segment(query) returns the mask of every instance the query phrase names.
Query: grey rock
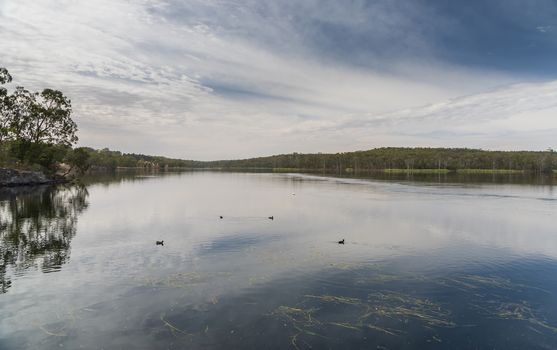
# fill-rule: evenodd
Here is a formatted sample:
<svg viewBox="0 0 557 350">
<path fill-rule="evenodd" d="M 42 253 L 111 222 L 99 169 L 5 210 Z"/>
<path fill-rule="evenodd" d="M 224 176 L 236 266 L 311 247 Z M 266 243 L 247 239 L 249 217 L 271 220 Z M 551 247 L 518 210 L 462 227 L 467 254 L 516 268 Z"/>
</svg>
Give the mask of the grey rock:
<svg viewBox="0 0 557 350">
<path fill-rule="evenodd" d="M 0 186 L 14 186 L 33 185 L 46 184 L 54 182 L 53 180 L 48 178 L 42 172 L 28 171 L 23 171 L 12 169 L 4 168 L 0 168 Z"/>
</svg>

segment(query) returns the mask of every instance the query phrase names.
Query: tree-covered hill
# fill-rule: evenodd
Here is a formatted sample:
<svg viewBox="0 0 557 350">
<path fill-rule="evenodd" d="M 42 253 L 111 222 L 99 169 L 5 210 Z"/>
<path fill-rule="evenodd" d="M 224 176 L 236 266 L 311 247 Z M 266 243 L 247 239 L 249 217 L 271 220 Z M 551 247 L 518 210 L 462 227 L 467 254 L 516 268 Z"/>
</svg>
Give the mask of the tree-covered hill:
<svg viewBox="0 0 557 350">
<path fill-rule="evenodd" d="M 477 149 L 457 148 L 380 148 L 362 151 L 328 154 L 323 153 L 311 154 L 293 153 L 237 160 L 203 161 L 186 160 L 114 151 L 107 149 L 97 150 L 86 147 L 72 148 L 77 142 L 77 124 L 71 119 L 72 109 L 71 101 L 60 91 L 48 88 L 36 93 L 19 86 L 9 91 L 4 85 L 12 83 L 12 77 L 6 68 L 0 67 L 0 167 L 18 169 L 35 169 L 51 175 L 60 175 L 64 177 L 73 172 L 79 174 L 90 169 L 115 169 L 119 167 L 166 168 L 261 169 L 279 171 L 317 171 L 331 173 L 356 173 L 376 171 L 402 171 L 425 172 L 474 171 L 507 172 L 517 171 L 537 173 L 548 173 L 557 171 L 557 153 L 550 149 L 546 151 L 489 151 Z"/>
<path fill-rule="evenodd" d="M 557 153 L 552 150 L 542 151 L 489 151 L 476 149 L 456 148 L 380 148 L 362 151 L 328 154 L 323 153 L 311 154 L 295 153 L 237 160 L 201 161 L 175 159 L 157 156 L 150 156 L 139 154 L 128 154 L 106 149 L 102 150 L 94 150 L 90 148 L 86 148 L 91 166 L 107 168 L 125 167 L 190 168 L 251 169 L 300 170 L 334 172 L 361 172 L 391 169 L 399 169 L 411 171 L 427 170 L 438 170 L 451 171 L 468 169 L 503 170 L 507 171 L 511 170 L 541 173 L 557 170 Z"/>
</svg>

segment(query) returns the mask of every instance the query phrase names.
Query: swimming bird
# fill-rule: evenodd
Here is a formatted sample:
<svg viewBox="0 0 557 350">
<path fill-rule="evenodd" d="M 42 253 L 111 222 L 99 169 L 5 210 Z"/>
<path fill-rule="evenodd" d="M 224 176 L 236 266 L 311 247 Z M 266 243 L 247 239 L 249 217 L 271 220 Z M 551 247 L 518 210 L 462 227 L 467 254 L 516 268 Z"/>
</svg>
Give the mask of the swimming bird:
<svg viewBox="0 0 557 350">
<path fill-rule="evenodd" d="M 345 239 L 343 239 L 339 241 L 338 240 L 338 244 L 344 244 L 345 243 Z"/>
<path fill-rule="evenodd" d="M 160 240 L 162 241 L 156 241 L 156 245 L 164 245 L 164 240 Z"/>
<path fill-rule="evenodd" d="M 220 216 L 220 219 L 223 219 L 223 216 Z"/>
<path fill-rule="evenodd" d="M 268 219 L 273 220 L 274 220 L 274 216 L 269 216 Z"/>
</svg>

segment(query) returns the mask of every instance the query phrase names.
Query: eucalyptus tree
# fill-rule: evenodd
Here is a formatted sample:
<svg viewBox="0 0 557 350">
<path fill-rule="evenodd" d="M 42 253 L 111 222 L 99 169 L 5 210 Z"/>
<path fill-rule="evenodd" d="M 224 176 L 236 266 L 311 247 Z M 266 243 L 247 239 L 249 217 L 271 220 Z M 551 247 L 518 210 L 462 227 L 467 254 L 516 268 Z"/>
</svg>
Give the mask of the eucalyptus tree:
<svg viewBox="0 0 557 350">
<path fill-rule="evenodd" d="M 50 89 L 45 89 L 40 93 L 32 93 L 30 96 L 29 114 L 24 114 L 26 118 L 24 131 L 21 136 L 27 141 L 36 144 L 42 143 L 51 144 L 56 144 L 70 146 L 75 143 L 78 139 L 76 135 L 77 125 L 71 118 L 72 109 L 70 100 L 59 91 Z"/>
<path fill-rule="evenodd" d="M 2 140 L 6 139 L 33 144 L 45 144 L 70 146 L 77 141 L 77 125 L 71 118 L 72 109 L 71 102 L 61 91 L 50 89 L 45 89 L 41 92 L 32 92 L 18 85 L 13 93 L 9 94 L 6 88 L 0 88 L 0 105 L 1 119 L 0 123 Z M 0 84 L 12 82 L 12 77 L 5 68 L 0 68 Z"/>
<path fill-rule="evenodd" d="M 10 100 L 7 89 L 1 85 L 12 82 L 12 78 L 7 69 L 0 67 L 0 143 L 7 137 L 9 129 L 9 125 L 11 120 L 11 115 Z"/>
<path fill-rule="evenodd" d="M 56 163 L 63 160 L 67 152 L 78 139 L 76 135 L 78 125 L 71 119 L 72 110 L 71 101 L 60 91 L 52 89 L 45 89 L 40 92 L 33 92 L 18 85 L 11 94 L 5 87 L 0 87 L 0 138 L 3 152 L 8 152 L 10 156 L 24 163 L 38 164 L 55 171 Z M 0 85 L 12 82 L 12 77 L 5 68 L 0 68 Z"/>
</svg>

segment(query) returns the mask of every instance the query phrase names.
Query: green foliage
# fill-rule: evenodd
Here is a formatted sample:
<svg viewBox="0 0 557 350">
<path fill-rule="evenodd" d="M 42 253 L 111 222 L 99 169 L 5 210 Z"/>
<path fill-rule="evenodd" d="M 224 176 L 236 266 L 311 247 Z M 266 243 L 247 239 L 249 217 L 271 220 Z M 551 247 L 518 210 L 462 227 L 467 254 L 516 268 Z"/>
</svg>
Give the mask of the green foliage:
<svg viewBox="0 0 557 350">
<path fill-rule="evenodd" d="M 89 165 L 94 168 L 107 169 L 114 169 L 119 167 L 128 168 L 135 168 L 137 167 L 153 169 L 176 168 L 198 168 L 203 166 L 204 162 L 176 159 L 159 156 L 151 156 L 140 154 L 127 154 L 116 151 L 112 151 L 107 148 L 100 150 L 95 150 L 91 148 L 83 148 L 83 151 L 87 153 L 89 157 Z"/>
<path fill-rule="evenodd" d="M 305 154 L 295 153 L 248 159 L 215 161 L 208 162 L 176 159 L 138 154 L 127 154 L 107 149 L 99 150 L 83 148 L 89 155 L 90 165 L 96 168 L 114 169 L 118 167 L 171 168 L 199 168 L 232 170 L 237 169 L 270 170 L 277 172 L 316 171 L 331 173 L 355 173 L 379 171 L 390 173 L 421 173 L 442 174 L 454 171 L 462 173 L 475 173 L 508 174 L 526 172 L 544 173 L 557 169 L 557 153 L 548 151 L 542 152 L 522 151 L 516 152 L 488 151 L 472 149 L 426 148 L 381 148 L 364 151 L 330 154 Z"/>
<path fill-rule="evenodd" d="M 523 172 L 523 170 L 507 169 L 458 169 L 457 172 L 463 174 L 518 174 Z"/>
<path fill-rule="evenodd" d="M 83 147 L 79 147 L 81 148 L 70 149 L 66 154 L 65 158 L 65 162 L 69 164 L 73 167 L 77 169 L 80 173 L 83 173 L 89 169 L 91 165 L 89 152 Z"/>
<path fill-rule="evenodd" d="M 79 148 L 72 151 L 71 146 L 77 142 L 77 126 L 71 118 L 71 101 L 59 91 L 45 88 L 41 93 L 28 91 L 22 87 L 17 87 L 13 93 L 9 94 L 6 88 L 0 87 L 0 164 L 16 164 L 20 166 L 30 166 L 38 164 L 48 171 L 54 172 L 56 163 L 64 161 L 82 171 L 91 168 L 114 169 L 118 167 L 139 167 L 153 169 L 168 168 L 257 169 L 281 171 L 318 171 L 330 173 L 357 173 L 374 171 L 420 173 L 445 173 L 451 171 L 463 172 L 502 173 L 528 172 L 547 173 L 557 169 L 557 152 L 550 148 L 543 152 L 520 151 L 516 152 L 490 151 L 462 148 L 380 148 L 364 151 L 330 154 L 305 154 L 295 153 L 247 159 L 204 162 L 138 154 L 127 154 L 107 149 L 97 150 L 90 148 Z M 6 68 L 0 68 L 0 85 L 12 82 L 12 78 Z"/>
<path fill-rule="evenodd" d="M 479 169 L 521 171 L 540 173 L 550 172 L 557 167 L 557 153 L 549 151 L 487 151 L 478 149 L 456 148 L 378 148 L 373 150 L 330 154 L 304 154 L 296 153 L 239 160 L 228 160 L 202 163 L 203 167 L 214 167 L 226 169 L 247 169 L 251 168 L 262 169 L 290 168 L 301 170 L 308 170 L 338 173 L 346 173 L 346 168 L 355 173 L 388 170 L 394 172 L 417 172 L 424 171 L 429 172 L 435 170 L 440 173 L 465 169 Z"/>
<path fill-rule="evenodd" d="M 8 96 L 8 93 L 6 88 L 0 86 L 0 142 L 6 137 L 9 131 L 9 125 L 10 105 L 11 100 Z M 0 68 L 0 85 L 8 83 L 12 81 L 12 77 L 5 68 Z"/>
<path fill-rule="evenodd" d="M 55 144 L 35 143 L 23 140 L 17 140 L 9 143 L 9 148 L 8 146 L 9 154 L 12 159 L 16 158 L 18 162 L 29 165 L 34 165 L 32 164 L 40 165 L 46 172 L 51 174 L 56 171 L 56 163 L 62 161 L 70 148 L 69 146 Z"/>
<path fill-rule="evenodd" d="M 9 83 L 12 81 L 12 78 L 6 68 L 0 67 L 0 84 L 4 84 Z"/>
<path fill-rule="evenodd" d="M 403 174 L 407 173 L 420 174 L 445 174 L 450 172 L 449 169 L 418 169 L 412 168 L 414 169 L 383 169 L 383 172 L 393 174 Z"/>
<path fill-rule="evenodd" d="M 24 121 L 25 125 L 23 137 L 35 143 L 57 144 L 70 145 L 74 144 L 78 139 L 76 135 L 77 127 L 76 123 L 71 118 L 71 101 L 63 95 L 60 91 L 49 89 L 45 89 L 40 94 L 35 92 L 32 96 L 29 117 Z"/>
<path fill-rule="evenodd" d="M 26 166 L 39 165 L 48 172 L 55 172 L 56 164 L 64 159 L 68 151 L 77 140 L 77 126 L 71 118 L 72 109 L 70 100 L 59 91 L 45 88 L 42 92 L 32 92 L 22 87 L 17 87 L 11 95 L 6 88 L 0 88 L 0 161 L 5 164 L 14 162 L 19 166 Z M 10 83 L 12 78 L 6 68 L 0 68 L 0 84 Z"/>
<path fill-rule="evenodd" d="M 77 126 L 71 118 L 71 102 L 59 91 L 48 89 L 43 90 L 41 93 L 28 91 L 22 87 L 17 87 L 13 94 L 10 95 L 6 93 L 2 98 L 0 109 L 2 113 L 0 125 L 2 129 L 2 140 L 21 140 L 34 143 L 57 144 L 71 145 L 77 141 L 76 130 L 77 132 Z"/>
</svg>

